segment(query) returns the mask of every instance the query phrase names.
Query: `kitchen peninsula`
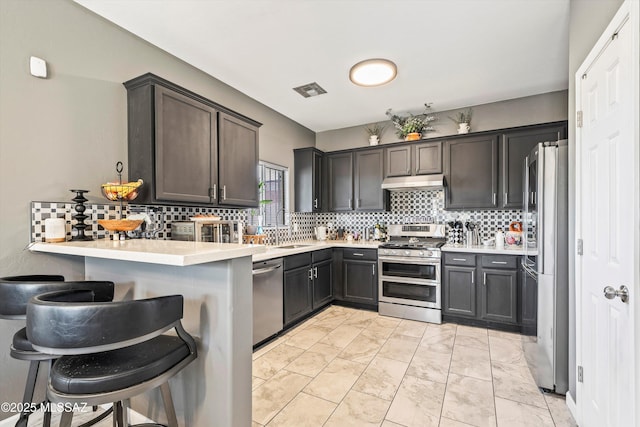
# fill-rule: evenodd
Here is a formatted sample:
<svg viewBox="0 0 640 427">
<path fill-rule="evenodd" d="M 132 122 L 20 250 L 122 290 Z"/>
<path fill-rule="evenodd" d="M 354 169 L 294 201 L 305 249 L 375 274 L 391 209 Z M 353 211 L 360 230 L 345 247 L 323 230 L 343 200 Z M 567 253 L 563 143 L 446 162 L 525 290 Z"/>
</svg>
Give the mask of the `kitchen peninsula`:
<svg viewBox="0 0 640 427">
<path fill-rule="evenodd" d="M 266 251 L 263 245 L 220 244 L 154 240 L 111 241 L 106 239 L 87 242 L 69 242 L 56 244 L 38 243 L 31 246 L 30 251 L 39 253 L 81 256 L 85 257 L 85 276 L 87 280 L 110 280 L 116 283 L 116 299 L 133 300 L 180 293 L 184 297 L 184 328 L 198 340 L 198 358 L 171 381 L 171 388 L 180 425 L 202 427 L 214 425 L 230 427 L 251 425 L 252 285 L 252 255 Z M 133 399 L 133 409 L 150 418 L 164 413 L 159 395 L 153 394 L 143 401 Z"/>
</svg>

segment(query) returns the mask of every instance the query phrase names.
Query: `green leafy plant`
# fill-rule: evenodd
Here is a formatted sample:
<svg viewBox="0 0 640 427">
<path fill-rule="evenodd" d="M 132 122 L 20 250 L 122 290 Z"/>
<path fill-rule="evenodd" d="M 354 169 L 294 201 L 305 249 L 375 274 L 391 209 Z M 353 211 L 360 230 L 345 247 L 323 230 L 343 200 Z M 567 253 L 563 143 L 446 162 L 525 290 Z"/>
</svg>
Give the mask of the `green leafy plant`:
<svg viewBox="0 0 640 427">
<path fill-rule="evenodd" d="M 464 111 L 460 111 L 453 116 L 454 117 L 448 116 L 448 118 L 457 124 L 465 123 L 469 124 L 471 123 L 472 115 L 472 108 L 468 108 L 468 109 Z"/>
<path fill-rule="evenodd" d="M 380 125 L 379 123 L 375 123 L 375 124 L 365 127 L 365 129 L 366 133 L 370 136 L 378 136 L 379 138 L 386 128 L 386 126 L 384 125 Z"/>
<path fill-rule="evenodd" d="M 258 209 L 254 208 L 250 210 L 251 219 L 251 223 L 253 223 L 253 217 L 257 215 L 262 214 L 263 208 L 263 206 L 268 204 L 272 202 L 272 200 L 270 199 L 263 199 L 259 200 L 259 205 Z M 264 181 L 260 181 L 258 184 L 258 191 L 259 195 L 262 195 L 264 186 L 265 185 Z"/>
<path fill-rule="evenodd" d="M 392 122 L 398 136 L 404 138 L 410 133 L 419 133 L 423 134 L 435 130 L 431 123 L 438 119 L 431 111 L 431 104 L 425 103 L 425 109 L 424 113 L 417 115 L 411 114 L 404 116 L 394 114 L 390 108 L 385 113 Z"/>
</svg>

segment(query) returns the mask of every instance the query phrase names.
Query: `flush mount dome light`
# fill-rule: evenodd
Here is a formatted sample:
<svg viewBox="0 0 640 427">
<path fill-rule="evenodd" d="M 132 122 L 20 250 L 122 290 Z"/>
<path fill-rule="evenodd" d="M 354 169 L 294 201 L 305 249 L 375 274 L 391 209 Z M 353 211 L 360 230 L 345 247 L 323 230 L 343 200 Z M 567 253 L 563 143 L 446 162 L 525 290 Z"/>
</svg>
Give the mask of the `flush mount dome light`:
<svg viewBox="0 0 640 427">
<path fill-rule="evenodd" d="M 351 69 L 349 75 L 350 80 L 356 85 L 370 87 L 382 85 L 391 81 L 397 76 L 397 66 L 392 62 L 385 59 L 368 59 L 355 64 Z"/>
</svg>

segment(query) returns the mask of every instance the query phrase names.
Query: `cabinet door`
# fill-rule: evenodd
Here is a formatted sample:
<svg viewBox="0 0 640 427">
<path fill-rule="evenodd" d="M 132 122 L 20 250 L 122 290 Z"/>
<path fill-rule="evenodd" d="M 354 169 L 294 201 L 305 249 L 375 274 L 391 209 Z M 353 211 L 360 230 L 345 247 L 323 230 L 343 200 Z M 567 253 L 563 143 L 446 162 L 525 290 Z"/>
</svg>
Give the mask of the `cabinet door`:
<svg viewBox="0 0 640 427">
<path fill-rule="evenodd" d="M 211 196 L 217 181 L 216 169 L 217 161 L 217 112 L 212 108 L 193 99 L 159 86 L 155 86 L 155 199 L 162 201 L 178 201 L 202 203 L 215 203 Z"/>
<path fill-rule="evenodd" d="M 377 305 L 378 301 L 378 286 L 377 279 L 376 262 L 353 260 L 345 260 L 343 264 L 343 299 L 349 301 L 373 305 Z"/>
<path fill-rule="evenodd" d="M 295 210 L 298 212 L 322 212 L 322 181 L 323 153 L 313 148 L 294 149 L 294 166 L 295 188 Z"/>
<path fill-rule="evenodd" d="M 312 282 L 310 278 L 311 269 L 309 265 L 284 272 L 284 281 L 283 285 L 284 299 L 284 324 L 287 325 L 307 314 L 312 311 Z"/>
<path fill-rule="evenodd" d="M 476 267 L 445 266 L 443 269 L 443 280 L 442 284 L 443 298 L 443 314 L 468 317 L 474 318 L 477 316 L 476 291 Z"/>
<path fill-rule="evenodd" d="M 526 335 L 536 335 L 537 331 L 537 280 L 528 275 L 525 270 L 521 268 L 520 271 L 520 290 L 519 294 L 520 300 L 520 319 L 522 326 L 522 333 Z"/>
<path fill-rule="evenodd" d="M 501 200 L 500 206 L 504 208 L 522 208 L 523 200 L 523 191 L 522 184 L 523 180 L 524 162 L 525 158 L 535 146 L 538 142 L 553 141 L 566 138 L 567 129 L 566 125 L 555 125 L 530 129 L 506 133 L 502 136 L 501 147 L 501 172 L 500 176 Z"/>
<path fill-rule="evenodd" d="M 257 175 L 258 157 L 258 128 L 235 117 L 220 112 L 219 151 L 219 183 L 220 187 L 218 203 L 222 205 L 253 207 L 258 207 L 258 179 Z"/>
<path fill-rule="evenodd" d="M 387 208 L 388 204 L 386 200 L 388 192 L 382 189 L 381 186 L 383 180 L 384 162 L 384 152 L 382 148 L 370 150 L 358 151 L 355 154 L 354 190 L 355 200 L 355 209 L 368 211 L 375 210 L 383 210 Z"/>
<path fill-rule="evenodd" d="M 406 144 L 405 146 L 385 148 L 385 155 L 386 159 L 385 166 L 385 177 L 389 177 L 410 176 L 412 172 L 411 160 L 412 156 L 411 157 L 412 146 Z"/>
<path fill-rule="evenodd" d="M 489 320 L 510 323 L 517 323 L 517 279 L 518 275 L 517 270 L 508 270 L 486 269 L 481 268 L 479 271 L 481 275 L 481 318 L 485 320 Z"/>
<path fill-rule="evenodd" d="M 451 140 L 445 143 L 445 171 L 446 185 L 445 209 L 480 208 L 495 208 L 497 204 L 497 182 L 498 174 L 497 161 L 498 135 L 493 135 Z"/>
<path fill-rule="evenodd" d="M 352 207 L 353 193 L 353 167 L 352 152 L 336 154 L 327 156 L 328 168 L 327 166 L 328 182 L 329 211 L 350 211 L 354 208 Z"/>
<path fill-rule="evenodd" d="M 432 174 L 437 174 L 442 173 L 442 142 L 433 142 L 431 143 L 422 143 L 414 145 L 415 169 L 415 175 Z"/>
<path fill-rule="evenodd" d="M 331 301 L 333 294 L 332 283 L 333 267 L 332 269 L 333 259 L 328 259 L 328 260 L 314 264 L 313 267 L 313 310 Z"/>
</svg>

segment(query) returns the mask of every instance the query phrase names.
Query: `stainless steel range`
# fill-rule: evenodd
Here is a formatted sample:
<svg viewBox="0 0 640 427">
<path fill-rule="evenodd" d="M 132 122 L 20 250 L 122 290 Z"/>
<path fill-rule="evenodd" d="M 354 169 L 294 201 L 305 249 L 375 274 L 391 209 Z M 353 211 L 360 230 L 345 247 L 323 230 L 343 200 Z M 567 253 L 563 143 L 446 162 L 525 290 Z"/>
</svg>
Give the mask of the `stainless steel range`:
<svg viewBox="0 0 640 427">
<path fill-rule="evenodd" d="M 383 315 L 441 324 L 441 252 L 440 247 L 445 244 L 445 226 L 441 224 L 405 224 L 405 225 L 388 225 L 389 241 L 379 247 L 378 254 L 379 280 L 379 313 Z"/>
</svg>

